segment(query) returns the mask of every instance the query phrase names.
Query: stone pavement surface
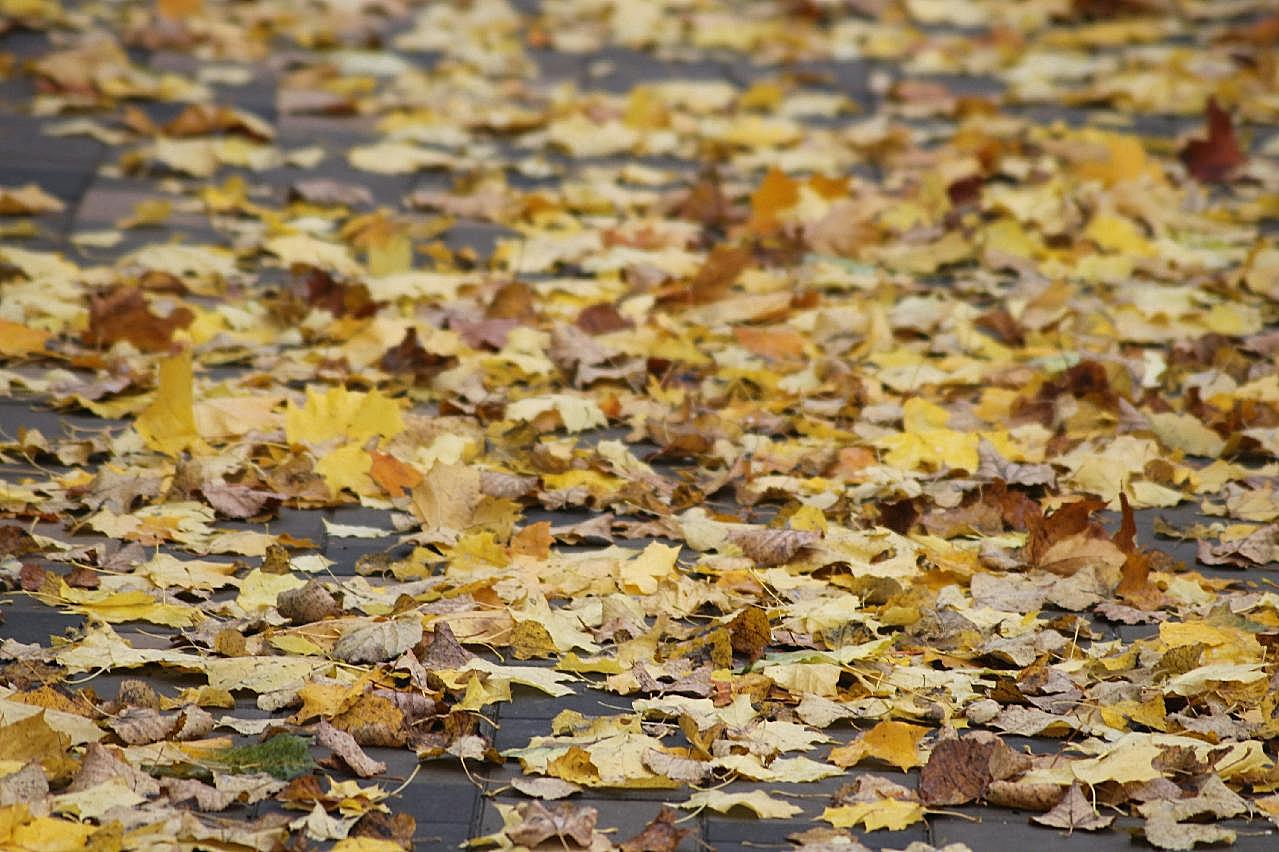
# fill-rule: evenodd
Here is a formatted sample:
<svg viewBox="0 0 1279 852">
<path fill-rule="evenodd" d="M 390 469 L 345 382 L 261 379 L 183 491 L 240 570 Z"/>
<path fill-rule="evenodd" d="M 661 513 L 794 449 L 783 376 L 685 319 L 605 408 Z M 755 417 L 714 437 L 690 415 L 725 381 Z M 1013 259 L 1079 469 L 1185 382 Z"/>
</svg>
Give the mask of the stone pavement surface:
<svg viewBox="0 0 1279 852">
<path fill-rule="evenodd" d="M 122 230 L 120 242 L 92 239 L 137 212 L 139 204 L 162 196 L 167 174 L 154 168 L 122 169 L 120 149 L 88 134 L 65 132 L 69 114 L 35 115 L 42 92 L 34 76 L 14 73 L 0 83 L 0 186 L 36 185 L 62 202 L 62 210 L 37 217 L 35 233 L 6 235 L 1 247 L 59 252 L 81 266 L 100 265 L 151 243 L 228 244 L 235 233 L 198 208 L 176 205 L 158 226 Z M 324 157 L 304 174 L 366 189 L 357 207 L 388 207 L 427 228 L 433 217 L 405 205 L 415 192 L 448 190 L 457 176 L 447 168 L 381 173 L 352 167 L 345 152 L 382 138 L 373 120 L 342 108 L 305 110 L 289 105 L 280 80 L 314 66 L 305 51 L 231 63 L 235 73 L 209 74 L 209 64 L 162 40 L 154 47 L 134 42 L 127 57 L 136 68 L 204 80 L 215 102 L 252 112 L 273 127 L 280 151 L 322 151 Z M 713 49 L 682 55 L 606 45 L 570 52 L 539 46 L 537 2 L 512 3 L 519 12 L 530 80 L 545 91 L 568 85 L 580 92 L 626 93 L 638 85 L 666 80 L 723 81 L 737 91 L 783 76 L 812 82 L 817 91 L 845 97 L 853 108 L 873 115 L 904 72 L 892 61 L 854 57 L 794 62 Z M 415 818 L 417 848 L 446 848 L 502 829 L 499 805 L 525 800 L 509 784 L 521 771 L 512 763 L 418 759 L 405 749 L 368 748 L 369 755 L 388 764 L 384 787 L 405 785 L 392 804 Z M 1026 812 L 956 805 L 902 831 L 855 832 L 869 847 L 902 848 L 917 841 L 940 847 L 957 842 L 976 850 L 1044 846 L 1063 849 L 1128 849 L 1140 820 L 1121 816 L 1118 831 L 1099 835 L 1056 832 L 1029 824 Z M 788 836 L 812 827 L 833 793 L 856 775 L 877 775 L 913 787 L 919 773 L 855 768 L 843 776 L 808 784 L 738 783 L 734 791 L 769 790 L 802 809 L 797 818 L 762 820 L 707 810 L 688 816 L 679 826 L 690 830 L 679 849 L 789 848 Z M 109 433 L 124 422 L 76 411 L 55 411 L 43 396 L 17 388 L 0 401 L 0 440 L 6 446 L 0 476 L 12 483 L 35 474 L 70 470 L 72 466 L 30 451 L 34 432 L 53 442 Z M 332 535 L 328 523 L 388 528 L 385 510 L 347 506 L 321 509 L 283 508 L 268 523 L 220 522 L 218 528 L 261 530 L 311 541 L 338 578 L 356 576 L 360 557 L 386 553 L 399 557 L 411 550 L 394 535 L 362 539 Z M 574 695 L 554 699 L 517 685 L 511 701 L 487 707 L 481 729 L 499 750 L 525 747 L 532 737 L 550 734 L 550 719 L 568 709 L 590 716 L 612 715 L 628 705 L 616 695 L 579 686 Z M 665 790 L 590 789 L 571 800 L 598 808 L 600 826 L 618 840 L 638 834 L 672 796 Z M 56 611 L 17 591 L 5 597 L 3 636 L 21 643 L 43 643 L 82 626 L 81 616 Z M 483 217 L 459 214 L 437 235 L 457 257 L 470 252 L 482 265 L 510 230 Z M 267 207 L 281 204 L 304 171 L 283 161 L 259 168 L 221 167 L 211 185 L 238 173 L 247 179 L 250 197 Z M 27 26 L 16 12 L 7 29 L 0 29 L 0 53 L 20 63 L 36 61 L 69 40 L 57 27 Z M 341 60 L 376 77 L 378 61 L 407 63 L 429 74 L 443 58 L 440 50 L 406 48 L 388 52 L 352 52 Z M 1169 142 L 1201 124 L 1197 115 L 1138 117 L 1137 131 Z M 995 76 L 939 74 L 933 79 L 954 93 L 993 97 L 1003 85 Z M 1153 542 L 1155 517 L 1183 526 L 1212 520 L 1183 508 L 1138 511 L 1138 540 Z M 1015 111 L 1081 125 L 1114 117 L 1102 110 L 1022 104 Z M 1270 849 L 1276 841 L 1267 821 L 1237 819 L 1224 823 L 1239 830 L 1235 849 Z M 409 15 L 371 16 L 365 44 L 389 44 L 411 24 Z M 103 537 L 47 517 L 29 528 L 74 543 L 99 543 Z M 151 667 L 140 674 L 165 695 L 202 683 L 200 679 Z M 137 647 L 166 647 L 168 631 L 151 625 L 120 624 L 117 629 Z M 536 186 L 571 177 L 559 168 L 540 178 L 534 165 L 508 169 L 511 185 Z M 643 164 L 696 178 L 700 164 L 676 154 L 642 158 Z M 155 123 L 165 123 L 177 114 L 181 105 L 142 98 L 133 105 Z M 591 518 L 586 510 L 530 511 L 525 520 L 568 524 Z M 1100 635 L 1131 639 L 1153 633 L 1156 627 L 1100 624 Z M 1189 565 L 1195 562 L 1195 543 L 1163 540 L 1159 548 Z M 89 683 L 100 696 L 113 696 L 126 675 L 110 672 Z M 249 694 L 237 694 L 235 716 L 266 719 Z M 507 139 L 497 138 L 495 159 L 510 165 L 519 154 Z M 853 740 L 860 728 L 838 722 L 827 731 L 837 742 Z M 1050 751 L 1059 745 L 1039 739 L 1009 738 L 1014 747 Z M 850 121 L 852 109 L 812 119 L 811 126 Z M 1237 572 L 1199 565 L 1204 576 L 1238 579 Z M 794 3 L 820 15 L 825 3 Z M 944 20 L 926 31 L 944 32 L 953 27 Z M 1256 145 L 1268 142 L 1269 131 L 1258 129 Z M 225 376 L 237 376 L 242 365 L 229 363 Z M 256 818 L 264 806 L 251 806 L 243 815 Z"/>
</svg>

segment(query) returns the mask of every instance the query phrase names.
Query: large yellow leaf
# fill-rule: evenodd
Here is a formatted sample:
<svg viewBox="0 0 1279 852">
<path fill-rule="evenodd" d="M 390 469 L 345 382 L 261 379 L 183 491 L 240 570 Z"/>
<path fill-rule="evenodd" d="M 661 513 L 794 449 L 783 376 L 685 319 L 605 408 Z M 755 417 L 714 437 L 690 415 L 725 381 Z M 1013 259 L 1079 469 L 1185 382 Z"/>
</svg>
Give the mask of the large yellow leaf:
<svg viewBox="0 0 1279 852">
<path fill-rule="evenodd" d="M 285 416 L 286 439 L 291 443 L 318 444 L 338 437 L 360 442 L 374 436 L 391 437 L 403 431 L 404 425 L 399 405 L 395 400 L 375 391 L 367 393 L 351 391 L 338 385 L 320 393 L 308 388 L 306 402 L 301 407 L 290 401 Z"/>
<path fill-rule="evenodd" d="M 873 802 L 863 802 L 835 807 L 827 807 L 821 817 L 837 828 L 850 828 L 860 824 L 868 831 L 883 829 L 893 831 L 902 830 L 924 818 L 924 809 L 919 803 L 895 799 L 883 799 Z"/>
<path fill-rule="evenodd" d="M 194 417 L 193 396 L 193 376 L 191 356 L 188 351 L 160 361 L 158 386 L 155 399 L 139 416 L 135 425 L 147 446 L 167 455 L 175 456 L 200 444 L 200 438 Z"/>
</svg>

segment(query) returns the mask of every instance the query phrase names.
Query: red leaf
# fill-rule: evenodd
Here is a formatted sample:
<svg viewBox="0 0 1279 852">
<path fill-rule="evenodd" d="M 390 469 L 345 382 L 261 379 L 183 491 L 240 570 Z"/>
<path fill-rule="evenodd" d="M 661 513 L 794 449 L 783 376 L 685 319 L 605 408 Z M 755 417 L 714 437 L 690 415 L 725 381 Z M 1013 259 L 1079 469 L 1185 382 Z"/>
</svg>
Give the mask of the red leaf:
<svg viewBox="0 0 1279 852">
<path fill-rule="evenodd" d="M 1240 147 L 1229 114 L 1218 105 L 1214 99 L 1209 99 L 1206 110 L 1207 139 L 1192 139 L 1180 151 L 1180 158 L 1192 176 L 1201 182 L 1220 182 L 1225 180 L 1231 171 L 1246 162 L 1247 156 Z"/>
</svg>

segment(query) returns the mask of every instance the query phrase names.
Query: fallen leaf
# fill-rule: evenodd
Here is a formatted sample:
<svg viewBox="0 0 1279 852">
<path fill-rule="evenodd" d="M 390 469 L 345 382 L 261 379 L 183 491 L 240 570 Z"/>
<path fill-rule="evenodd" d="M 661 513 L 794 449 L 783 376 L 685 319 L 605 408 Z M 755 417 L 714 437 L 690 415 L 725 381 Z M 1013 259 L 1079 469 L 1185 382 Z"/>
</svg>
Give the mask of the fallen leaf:
<svg viewBox="0 0 1279 852">
<path fill-rule="evenodd" d="M 1095 804 L 1086 797 L 1078 785 L 1072 785 L 1063 798 L 1048 812 L 1031 818 L 1033 822 L 1046 826 L 1066 829 L 1069 833 L 1077 829 L 1092 831 L 1107 828 L 1114 821 L 1114 816 L 1104 816 L 1098 813 Z"/>
<path fill-rule="evenodd" d="M 756 817 L 767 819 L 786 819 L 800 814 L 802 809 L 794 805 L 771 797 L 763 791 L 758 790 L 747 793 L 734 793 L 721 790 L 696 792 L 677 806 L 684 809 L 696 809 L 707 808 L 722 813 L 728 813 L 737 808 L 751 811 Z"/>
<path fill-rule="evenodd" d="M 1247 161 L 1246 153 L 1240 148 L 1229 113 L 1220 107 L 1215 98 L 1208 98 L 1205 111 L 1208 136 L 1204 139 L 1192 139 L 1181 148 L 1179 155 L 1183 163 L 1194 178 L 1205 183 L 1226 181 L 1231 172 Z"/>
</svg>

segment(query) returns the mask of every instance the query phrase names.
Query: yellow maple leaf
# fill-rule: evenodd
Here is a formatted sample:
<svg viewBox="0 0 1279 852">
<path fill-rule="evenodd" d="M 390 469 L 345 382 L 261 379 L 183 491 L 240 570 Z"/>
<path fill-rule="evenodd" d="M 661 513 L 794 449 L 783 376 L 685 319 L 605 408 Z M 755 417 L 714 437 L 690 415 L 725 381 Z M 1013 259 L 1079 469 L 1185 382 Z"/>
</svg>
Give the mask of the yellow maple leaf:
<svg viewBox="0 0 1279 852">
<path fill-rule="evenodd" d="M 155 399 L 138 417 L 135 427 L 148 447 L 171 456 L 177 456 L 183 451 L 200 446 L 200 438 L 194 417 L 192 360 L 189 351 L 160 361 L 158 385 Z"/>
<path fill-rule="evenodd" d="M 927 728 L 898 721 L 886 720 L 880 722 L 851 744 L 833 749 L 830 758 L 834 764 L 845 767 L 855 765 L 867 756 L 906 770 L 922 764 L 918 752 L 918 743 L 927 732 Z"/>
<path fill-rule="evenodd" d="M 371 456 L 359 444 L 349 444 L 326 453 L 315 465 L 315 472 L 323 477 L 332 494 L 336 495 L 345 488 L 358 495 L 375 496 L 379 494 L 380 490 L 370 476 L 373 463 Z"/>
<path fill-rule="evenodd" d="M 653 541 L 635 558 L 621 563 L 618 567 L 618 577 L 621 588 L 628 593 L 649 594 L 656 592 L 662 580 L 670 577 L 673 573 L 680 548 L 675 546 L 667 546 Z"/>
<path fill-rule="evenodd" d="M 285 415 L 286 439 L 291 443 L 317 444 L 337 438 L 361 442 L 374 436 L 391 437 L 403 431 L 404 425 L 398 401 L 375 391 L 367 393 L 351 391 L 338 385 L 320 393 L 308 388 L 306 402 L 300 407 L 290 400 Z"/>
</svg>

